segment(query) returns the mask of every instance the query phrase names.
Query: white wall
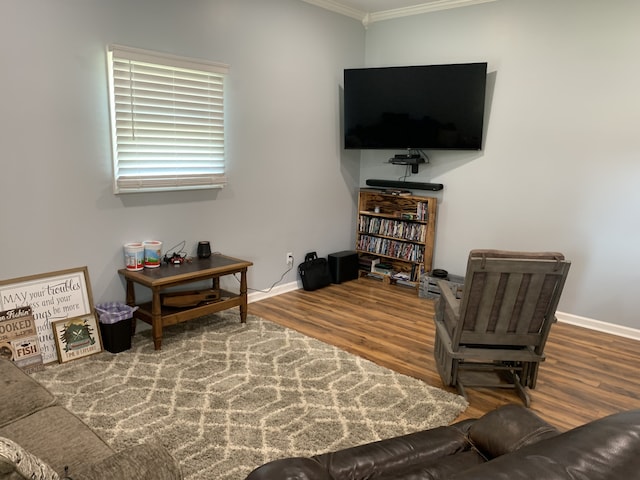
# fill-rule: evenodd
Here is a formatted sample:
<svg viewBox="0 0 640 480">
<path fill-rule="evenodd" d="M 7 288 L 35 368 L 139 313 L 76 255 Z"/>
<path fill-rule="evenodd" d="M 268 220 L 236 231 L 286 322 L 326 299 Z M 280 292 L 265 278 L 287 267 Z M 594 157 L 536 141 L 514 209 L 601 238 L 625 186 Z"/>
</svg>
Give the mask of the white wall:
<svg viewBox="0 0 640 480">
<path fill-rule="evenodd" d="M 393 153 L 341 151 L 340 110 L 342 71 L 344 67 L 488 61 L 490 73 L 485 149 L 481 152 L 431 152 L 432 161 L 414 180 L 442 182 L 434 265 L 461 274 L 470 248 L 550 249 L 563 251 L 574 263 L 560 307 L 563 312 L 639 329 L 640 260 L 635 253 L 640 234 L 640 197 L 637 129 L 640 124 L 640 66 L 638 59 L 640 4 L 632 0 L 508 0 L 371 24 L 366 32 L 358 22 L 296 0 L 57 0 L 4 0 L 0 24 L 0 58 L 3 94 L 0 136 L 2 174 L 0 178 L 1 252 L 0 280 L 88 265 L 95 302 L 124 299 L 124 287 L 115 270 L 122 267 L 122 243 L 133 240 L 161 239 L 168 248 L 185 239 L 191 254 L 198 240 L 210 239 L 214 249 L 255 262 L 249 274 L 250 288 L 267 289 L 285 270 L 285 252 L 294 251 L 297 265 L 306 251 L 317 250 L 320 255 L 353 247 L 356 188 L 368 178 L 397 178 L 404 168 L 382 163 Z M 228 150 L 229 186 L 218 192 L 185 192 L 118 196 L 112 195 L 104 49 L 110 42 L 230 63 Z M 285 284 L 297 279 L 293 270 L 282 279 Z"/>
<path fill-rule="evenodd" d="M 339 102 L 343 68 L 363 60 L 365 29 L 356 21 L 295 0 L 57 0 L 3 0 L 0 21 L 0 58 L 3 96 L 0 135 L 2 171 L 0 178 L 2 280 L 88 265 L 95 303 L 124 299 L 123 281 L 115 271 L 123 266 L 123 243 L 134 240 L 159 239 L 169 248 L 186 239 L 188 252 L 194 254 L 197 240 L 210 239 L 215 250 L 255 262 L 248 275 L 250 288 L 266 289 L 286 270 L 285 253 L 292 250 L 298 264 L 306 252 L 316 250 L 322 255 L 352 247 L 359 157 L 340 153 Z M 112 193 L 105 52 L 109 42 L 231 64 L 228 86 L 228 186 L 220 191 L 176 192 L 116 196 Z M 296 280 L 295 268 L 282 280 L 285 284 Z"/>
<path fill-rule="evenodd" d="M 434 265 L 454 273 L 464 273 L 468 251 L 473 248 L 490 248 L 562 251 L 573 263 L 559 309 L 569 314 L 640 329 L 640 256 L 636 247 L 640 244 L 640 158 L 640 65 L 638 61 L 640 2 L 633 0 L 605 2 L 598 0 L 500 0 L 496 2 L 372 24 L 367 31 L 366 64 L 372 66 L 488 61 L 489 80 L 485 147 L 482 152 L 429 152 L 433 162 L 410 180 L 442 182 Z M 364 152 L 361 170 L 361 184 L 368 178 L 396 178 L 404 173 L 404 168 L 383 163 L 393 152 Z"/>
</svg>

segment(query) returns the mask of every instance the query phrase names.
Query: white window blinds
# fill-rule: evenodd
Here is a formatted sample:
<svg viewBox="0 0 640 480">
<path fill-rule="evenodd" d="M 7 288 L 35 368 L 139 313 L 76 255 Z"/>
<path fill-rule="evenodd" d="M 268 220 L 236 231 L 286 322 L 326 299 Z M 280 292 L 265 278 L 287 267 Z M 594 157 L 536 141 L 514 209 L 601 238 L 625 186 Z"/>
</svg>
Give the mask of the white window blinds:
<svg viewBox="0 0 640 480">
<path fill-rule="evenodd" d="M 224 80 L 229 66 L 119 46 L 108 46 L 109 82 L 113 155 L 114 193 L 219 188 L 226 184 L 225 170 L 224 113 Z"/>
</svg>

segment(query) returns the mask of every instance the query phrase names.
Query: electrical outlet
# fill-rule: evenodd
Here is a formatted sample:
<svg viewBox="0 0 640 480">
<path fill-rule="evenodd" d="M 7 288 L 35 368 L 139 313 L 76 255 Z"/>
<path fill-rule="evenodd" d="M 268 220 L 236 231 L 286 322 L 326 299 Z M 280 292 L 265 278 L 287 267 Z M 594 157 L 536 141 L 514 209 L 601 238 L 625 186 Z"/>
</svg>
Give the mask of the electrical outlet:
<svg viewBox="0 0 640 480">
<path fill-rule="evenodd" d="M 293 266 L 294 259 L 293 254 L 292 252 L 288 252 L 286 261 L 288 266 L 291 267 Z"/>
</svg>

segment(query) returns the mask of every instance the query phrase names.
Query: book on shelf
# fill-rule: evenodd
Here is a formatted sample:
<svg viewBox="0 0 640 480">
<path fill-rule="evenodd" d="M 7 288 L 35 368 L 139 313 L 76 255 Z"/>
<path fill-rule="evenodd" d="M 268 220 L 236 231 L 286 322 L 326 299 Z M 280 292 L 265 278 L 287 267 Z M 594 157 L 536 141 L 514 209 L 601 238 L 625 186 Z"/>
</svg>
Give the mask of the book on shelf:
<svg viewBox="0 0 640 480">
<path fill-rule="evenodd" d="M 367 235 L 362 235 L 358 241 L 357 245 L 357 249 L 363 251 L 372 253 L 396 258 L 407 261 L 416 262 L 422 262 L 424 258 L 424 245 L 389 239 L 390 238 L 375 237 Z"/>
<path fill-rule="evenodd" d="M 416 208 L 416 218 L 421 221 L 427 221 L 428 219 L 428 203 L 426 202 L 418 202 Z"/>
<path fill-rule="evenodd" d="M 370 271 L 372 272 L 375 271 L 376 266 L 380 263 L 380 259 L 379 258 L 375 258 L 375 259 L 371 261 L 370 267 Z"/>
<path fill-rule="evenodd" d="M 362 253 L 358 256 L 359 262 L 359 268 L 362 270 L 373 271 L 373 266 L 381 261 L 379 258 L 373 255 Z"/>
<path fill-rule="evenodd" d="M 423 242 L 426 234 L 426 225 L 417 223 L 398 220 L 364 216 L 364 215 L 359 218 L 359 231 L 376 235 L 381 235 L 414 241 Z"/>
<path fill-rule="evenodd" d="M 391 275 L 392 273 L 392 268 L 393 268 L 391 264 L 383 263 L 377 263 L 373 268 L 373 272 L 382 274 L 387 275 Z"/>
</svg>

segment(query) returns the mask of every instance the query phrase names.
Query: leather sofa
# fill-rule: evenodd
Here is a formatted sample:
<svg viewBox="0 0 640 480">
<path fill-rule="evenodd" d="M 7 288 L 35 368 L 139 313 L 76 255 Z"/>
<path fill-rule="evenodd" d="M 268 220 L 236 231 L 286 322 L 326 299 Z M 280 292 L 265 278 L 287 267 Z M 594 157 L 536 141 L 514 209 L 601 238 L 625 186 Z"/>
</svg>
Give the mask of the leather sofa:
<svg viewBox="0 0 640 480">
<path fill-rule="evenodd" d="M 466 480 L 558 480 L 562 479 L 589 480 L 615 480 L 640 478 L 640 410 L 617 413 L 563 433 L 523 406 L 508 405 L 499 408 L 478 419 L 465 420 L 449 426 L 436 428 L 316 456 L 274 460 L 259 467 L 249 474 L 246 480 L 431 480 L 445 479 Z"/>
<path fill-rule="evenodd" d="M 116 452 L 80 419 L 61 406 L 50 392 L 10 361 L 0 358 L 0 480 L 37 479 L 55 480 L 62 477 L 77 480 L 179 480 L 183 478 L 179 464 L 162 445 L 155 444 L 139 444 L 120 452 Z"/>
</svg>

